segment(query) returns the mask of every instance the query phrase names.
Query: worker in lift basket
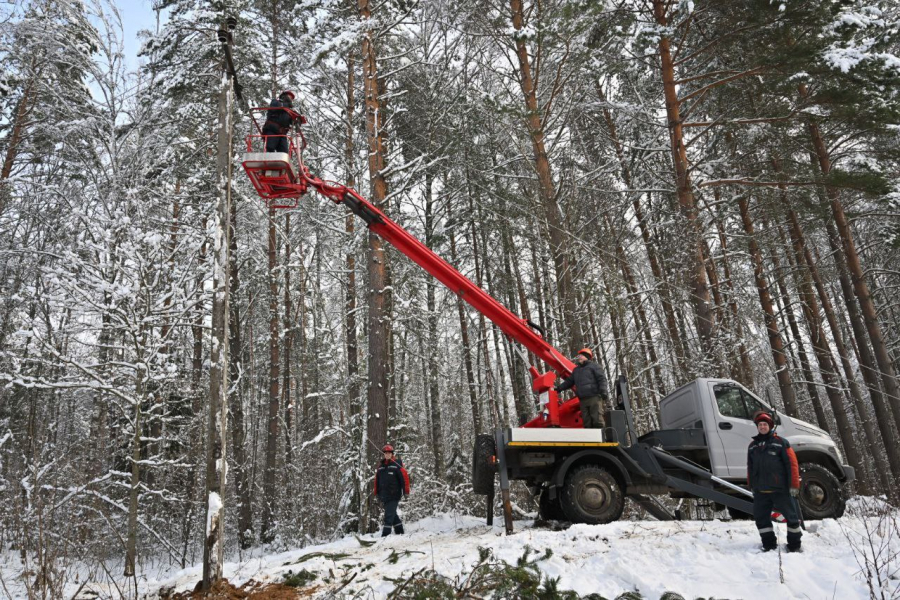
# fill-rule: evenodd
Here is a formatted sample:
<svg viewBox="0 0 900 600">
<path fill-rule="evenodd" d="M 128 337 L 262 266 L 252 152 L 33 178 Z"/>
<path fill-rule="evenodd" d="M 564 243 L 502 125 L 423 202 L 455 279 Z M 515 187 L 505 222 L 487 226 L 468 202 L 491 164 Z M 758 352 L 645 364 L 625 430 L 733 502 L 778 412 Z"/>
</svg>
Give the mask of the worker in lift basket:
<svg viewBox="0 0 900 600">
<path fill-rule="evenodd" d="M 780 437 L 774 432 L 775 421 L 771 414 L 760 411 L 754 417 L 758 432 L 749 446 L 747 466 L 748 482 L 753 492 L 753 506 L 754 518 L 759 531 L 764 551 L 777 549 L 777 540 L 774 530 L 771 515 L 773 509 L 779 512 L 785 517 L 787 524 L 787 551 L 796 552 L 801 550 L 801 527 L 798 502 L 800 483 L 800 478 L 797 458 L 788 441 Z"/>
<path fill-rule="evenodd" d="M 384 520 L 382 532 L 382 537 L 390 535 L 393 527 L 394 534 L 404 534 L 403 525 L 397 513 L 400 500 L 405 496 L 409 496 L 410 490 L 409 476 L 399 456 L 395 456 L 392 445 L 388 444 L 383 447 L 383 457 L 376 472 L 374 489 L 374 493 L 382 504 L 384 509 Z"/>
<path fill-rule="evenodd" d="M 266 141 L 266 152 L 289 152 L 289 145 L 287 135 L 291 129 L 294 121 L 292 109 L 295 95 L 291 90 L 284 90 L 277 98 L 273 99 L 267 112 L 266 119 L 262 129 L 262 133 Z"/>
<path fill-rule="evenodd" d="M 608 399 L 608 386 L 606 377 L 603 371 L 593 359 L 593 352 L 588 348 L 582 348 L 574 358 L 577 364 L 571 375 L 556 386 L 555 389 L 558 393 L 574 386 L 576 395 L 578 399 L 584 428 L 603 428 L 605 424 L 601 412 L 601 402 L 606 403 Z"/>
</svg>

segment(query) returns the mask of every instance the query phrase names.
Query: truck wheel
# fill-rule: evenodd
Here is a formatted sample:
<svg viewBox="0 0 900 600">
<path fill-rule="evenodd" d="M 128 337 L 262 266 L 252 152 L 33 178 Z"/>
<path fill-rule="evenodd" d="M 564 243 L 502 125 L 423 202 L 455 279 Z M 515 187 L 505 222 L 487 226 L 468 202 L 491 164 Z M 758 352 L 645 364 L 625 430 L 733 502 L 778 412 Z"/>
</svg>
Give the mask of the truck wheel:
<svg viewBox="0 0 900 600">
<path fill-rule="evenodd" d="M 540 493 L 539 504 L 539 517 L 548 521 L 552 520 L 561 521 L 567 521 L 566 516 L 562 509 L 559 496 L 554 500 L 550 500 L 549 493 L 549 488 L 544 487 Z"/>
<path fill-rule="evenodd" d="M 476 436 L 473 451 L 472 484 L 475 493 L 481 495 L 489 495 L 493 494 L 494 488 L 494 481 L 495 467 L 491 463 L 491 457 L 495 455 L 496 451 L 494 437 L 489 434 L 480 434 Z"/>
<path fill-rule="evenodd" d="M 839 518 L 844 514 L 845 506 L 845 499 L 842 486 L 834 474 L 824 466 L 814 463 L 800 463 L 801 483 L 799 502 L 804 519 L 810 519 L 815 520 L 829 518 Z"/>
<path fill-rule="evenodd" d="M 617 520 L 623 511 L 625 498 L 624 491 L 613 475 L 598 465 L 583 465 L 569 473 L 560 496 L 560 503 L 565 514 L 569 520 L 576 523 L 603 524 Z"/>
</svg>

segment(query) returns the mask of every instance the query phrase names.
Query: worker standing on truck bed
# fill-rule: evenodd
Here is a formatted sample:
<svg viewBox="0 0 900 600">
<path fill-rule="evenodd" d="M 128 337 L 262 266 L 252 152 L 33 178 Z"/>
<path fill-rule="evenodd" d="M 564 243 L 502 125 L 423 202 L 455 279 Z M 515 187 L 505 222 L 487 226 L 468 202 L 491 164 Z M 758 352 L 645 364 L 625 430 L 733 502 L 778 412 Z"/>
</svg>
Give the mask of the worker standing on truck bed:
<svg viewBox="0 0 900 600">
<path fill-rule="evenodd" d="M 388 444 L 383 447 L 383 458 L 380 462 L 375 476 L 374 492 L 384 507 L 384 520 L 382 532 L 382 537 L 390 535 L 392 528 L 395 534 L 404 534 L 403 525 L 397 513 L 400 500 L 410 493 L 409 477 L 399 456 L 395 456 L 392 445 Z"/>
<path fill-rule="evenodd" d="M 555 387 L 557 393 L 566 390 L 574 386 L 576 395 L 578 399 L 584 428 L 603 428 L 605 424 L 600 408 L 602 402 L 608 402 L 608 386 L 606 377 L 603 371 L 597 363 L 593 361 L 593 352 L 588 348 L 582 348 L 574 358 L 577 364 L 571 375 Z"/>
<path fill-rule="evenodd" d="M 749 447 L 747 464 L 748 482 L 753 492 L 753 502 L 754 518 L 760 534 L 764 552 L 777 549 L 777 541 L 771 517 L 772 509 L 777 510 L 785 517 L 787 524 L 787 551 L 792 552 L 800 552 L 802 535 L 798 503 L 796 500 L 799 495 L 800 479 L 798 462 L 795 454 L 788 441 L 774 433 L 775 423 L 774 418 L 766 412 L 758 412 L 754 418 L 759 433 L 755 436 Z"/>
</svg>

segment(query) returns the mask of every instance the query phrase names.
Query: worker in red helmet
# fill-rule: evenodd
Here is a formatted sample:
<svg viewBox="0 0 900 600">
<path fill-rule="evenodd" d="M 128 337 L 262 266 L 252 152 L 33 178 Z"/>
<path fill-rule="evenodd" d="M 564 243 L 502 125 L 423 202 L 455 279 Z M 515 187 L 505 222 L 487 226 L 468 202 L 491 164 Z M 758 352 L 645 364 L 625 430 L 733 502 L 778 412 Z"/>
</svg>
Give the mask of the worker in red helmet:
<svg viewBox="0 0 900 600">
<path fill-rule="evenodd" d="M 384 507 L 384 519 L 382 533 L 382 537 L 390 535 L 392 530 L 397 534 L 404 534 L 403 525 L 397 513 L 400 500 L 410 494 L 410 486 L 409 477 L 400 457 L 395 455 L 393 445 L 387 444 L 383 447 L 383 458 L 380 462 L 375 476 L 374 493 Z"/>
<path fill-rule="evenodd" d="M 608 385 L 606 377 L 602 369 L 593 359 L 593 352 L 588 348 L 582 348 L 576 355 L 574 359 L 577 364 L 571 375 L 555 386 L 556 391 L 560 392 L 573 387 L 578 398 L 584 428 L 601 428 L 605 426 L 601 410 L 601 403 L 605 404 L 608 400 Z"/>
<path fill-rule="evenodd" d="M 284 90 L 278 97 L 273 99 L 267 112 L 266 119 L 262 129 L 262 133 L 266 141 L 266 152 L 289 152 L 289 144 L 287 136 L 294 123 L 293 102 L 296 94 L 289 90 Z"/>
<path fill-rule="evenodd" d="M 747 465 L 748 481 L 754 497 L 753 506 L 754 517 L 761 538 L 763 551 L 769 551 L 777 548 L 777 540 L 771 516 L 773 510 L 780 512 L 787 522 L 787 551 L 792 552 L 800 551 L 802 533 L 798 501 L 800 489 L 800 474 L 796 455 L 787 440 L 777 435 L 774 431 L 776 424 L 774 417 L 769 413 L 761 411 L 753 416 L 758 432 L 749 446 Z"/>
</svg>

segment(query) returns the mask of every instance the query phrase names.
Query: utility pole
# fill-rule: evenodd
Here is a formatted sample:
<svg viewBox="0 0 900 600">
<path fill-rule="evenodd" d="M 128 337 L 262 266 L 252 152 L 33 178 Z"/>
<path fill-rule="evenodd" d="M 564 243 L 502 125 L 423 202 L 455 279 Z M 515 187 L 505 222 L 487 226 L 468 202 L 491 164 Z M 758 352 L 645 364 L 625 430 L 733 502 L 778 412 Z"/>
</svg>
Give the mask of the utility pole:
<svg viewBox="0 0 900 600">
<path fill-rule="evenodd" d="M 206 474 L 207 504 L 205 525 L 203 573 L 202 588 L 207 592 L 222 576 L 224 557 L 224 526 L 227 465 L 226 444 L 229 337 L 229 293 L 228 270 L 230 246 L 229 242 L 231 174 L 231 151 L 233 88 L 234 71 L 231 50 L 233 42 L 232 32 L 238 23 L 235 17 L 227 17 L 226 22 L 227 29 L 218 29 L 218 39 L 223 47 L 222 74 L 218 108 L 217 163 L 217 202 L 213 250 L 212 340 L 210 362 L 210 388 Z"/>
</svg>

